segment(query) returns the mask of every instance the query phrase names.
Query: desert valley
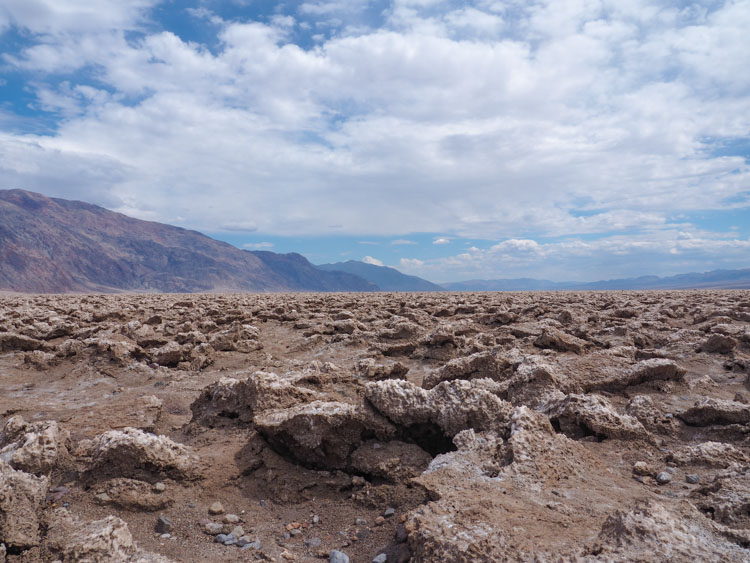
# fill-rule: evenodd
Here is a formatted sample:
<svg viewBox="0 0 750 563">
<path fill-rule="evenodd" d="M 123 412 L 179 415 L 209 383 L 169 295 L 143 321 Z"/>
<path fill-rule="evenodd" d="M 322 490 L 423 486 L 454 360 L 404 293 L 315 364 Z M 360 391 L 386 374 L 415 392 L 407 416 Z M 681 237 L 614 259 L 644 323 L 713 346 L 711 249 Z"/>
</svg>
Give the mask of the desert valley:
<svg viewBox="0 0 750 563">
<path fill-rule="evenodd" d="M 687 291 L 682 292 L 118 295 L 4 295 L 0 302 L 0 561 L 388 561 L 747 561 L 750 556 L 750 291 Z"/>
</svg>

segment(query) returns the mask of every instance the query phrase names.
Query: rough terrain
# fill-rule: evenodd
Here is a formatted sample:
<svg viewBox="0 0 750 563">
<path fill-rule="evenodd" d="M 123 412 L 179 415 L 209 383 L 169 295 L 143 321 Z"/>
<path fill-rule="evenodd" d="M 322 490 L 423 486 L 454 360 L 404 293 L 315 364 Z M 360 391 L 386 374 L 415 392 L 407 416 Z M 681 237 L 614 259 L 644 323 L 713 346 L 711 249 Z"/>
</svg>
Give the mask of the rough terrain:
<svg viewBox="0 0 750 563">
<path fill-rule="evenodd" d="M 156 561 L 749 561 L 750 545 L 750 291 L 687 291 L 663 292 L 415 294 L 293 294 L 0 296 L 0 562 Z"/>
</svg>

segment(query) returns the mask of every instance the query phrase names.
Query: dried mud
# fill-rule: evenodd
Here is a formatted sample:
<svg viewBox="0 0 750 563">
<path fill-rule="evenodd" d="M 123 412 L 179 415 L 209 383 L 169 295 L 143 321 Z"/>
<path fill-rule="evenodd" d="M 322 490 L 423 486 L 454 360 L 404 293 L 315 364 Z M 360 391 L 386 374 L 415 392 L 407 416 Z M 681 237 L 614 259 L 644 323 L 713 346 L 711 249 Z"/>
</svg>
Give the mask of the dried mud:
<svg viewBox="0 0 750 563">
<path fill-rule="evenodd" d="M 337 549 L 356 562 L 389 561 L 749 561 L 750 545 L 750 291 L 576 293 L 0 296 L 0 561 L 322 561 Z"/>
</svg>

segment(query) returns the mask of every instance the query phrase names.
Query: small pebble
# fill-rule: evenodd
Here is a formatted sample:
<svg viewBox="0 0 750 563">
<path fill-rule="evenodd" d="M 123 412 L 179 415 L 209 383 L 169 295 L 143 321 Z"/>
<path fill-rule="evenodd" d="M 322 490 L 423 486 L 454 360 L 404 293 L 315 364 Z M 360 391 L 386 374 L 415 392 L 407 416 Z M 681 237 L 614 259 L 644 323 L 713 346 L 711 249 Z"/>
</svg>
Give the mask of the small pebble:
<svg viewBox="0 0 750 563">
<path fill-rule="evenodd" d="M 387 555 L 384 553 L 382 553 L 373 558 L 372 563 L 386 563 L 387 561 Z"/>
<path fill-rule="evenodd" d="M 231 532 L 231 533 L 235 538 L 239 538 L 245 535 L 245 531 L 242 526 L 235 526 Z"/>
<path fill-rule="evenodd" d="M 395 509 L 391 507 L 389 507 L 384 511 L 383 516 L 387 518 L 391 517 L 395 515 Z"/>
<path fill-rule="evenodd" d="M 215 536 L 214 541 L 216 543 L 224 543 L 228 537 L 228 535 L 226 534 L 219 534 Z"/>
<path fill-rule="evenodd" d="M 382 516 L 378 516 L 375 520 L 375 524 L 376 526 L 380 526 L 384 524 L 385 520 L 386 519 Z"/>
<path fill-rule="evenodd" d="M 685 479 L 687 483 L 692 484 L 696 484 L 700 482 L 700 476 L 697 474 L 687 474 Z"/>
<path fill-rule="evenodd" d="M 349 563 L 350 561 L 349 557 L 344 553 L 337 550 L 332 550 L 330 553 L 329 563 Z"/>
<path fill-rule="evenodd" d="M 212 504 L 210 506 L 208 510 L 209 514 L 216 515 L 224 513 L 224 508 L 221 502 L 216 501 Z"/>
<path fill-rule="evenodd" d="M 261 546 L 260 541 L 256 540 L 245 544 L 241 546 L 241 549 L 245 550 L 246 549 L 251 549 L 260 550 Z"/>
<path fill-rule="evenodd" d="M 162 539 L 170 539 L 172 537 L 171 534 L 167 533 L 164 533 L 160 535 L 161 540 Z"/>
<path fill-rule="evenodd" d="M 366 483 L 366 482 L 364 478 L 359 476 L 353 476 L 351 482 L 353 487 L 363 487 Z"/>
<path fill-rule="evenodd" d="M 226 546 L 236 545 L 238 543 L 237 539 L 234 535 L 230 534 L 228 534 L 225 539 L 223 543 Z"/>
<path fill-rule="evenodd" d="M 365 526 L 367 525 L 367 521 L 365 519 L 359 518 L 355 518 L 355 525 L 360 526 Z"/>
<path fill-rule="evenodd" d="M 318 524 L 320 520 L 318 515 L 314 515 L 312 519 L 313 524 Z"/>
<path fill-rule="evenodd" d="M 204 530 L 206 534 L 212 535 L 216 535 L 222 533 L 223 527 L 221 524 L 213 522 L 209 522 L 204 525 Z"/>
<path fill-rule="evenodd" d="M 281 553 L 281 557 L 286 560 L 296 560 L 296 556 L 292 553 L 287 550 L 285 550 Z"/>
<path fill-rule="evenodd" d="M 238 515 L 234 514 L 225 514 L 223 518 L 223 522 L 229 524 L 235 524 L 239 522 L 240 521 L 240 517 Z"/>
<path fill-rule="evenodd" d="M 173 528 L 173 522 L 167 516 L 161 515 L 157 520 L 155 527 L 155 531 L 160 534 L 170 533 Z"/>
<path fill-rule="evenodd" d="M 300 529 L 293 529 L 289 532 L 292 537 L 295 537 L 302 534 L 302 530 Z"/>
<path fill-rule="evenodd" d="M 661 485 L 669 483 L 671 481 L 672 477 L 671 473 L 670 473 L 666 471 L 661 471 L 663 472 L 658 473 L 656 477 L 656 481 Z"/>
<path fill-rule="evenodd" d="M 154 490 L 157 492 L 164 492 L 166 489 L 166 485 L 162 482 L 157 482 L 154 486 Z"/>
<path fill-rule="evenodd" d="M 305 540 L 304 543 L 305 547 L 311 548 L 315 548 L 320 546 L 322 542 L 320 538 L 318 537 L 313 537 Z"/>
</svg>

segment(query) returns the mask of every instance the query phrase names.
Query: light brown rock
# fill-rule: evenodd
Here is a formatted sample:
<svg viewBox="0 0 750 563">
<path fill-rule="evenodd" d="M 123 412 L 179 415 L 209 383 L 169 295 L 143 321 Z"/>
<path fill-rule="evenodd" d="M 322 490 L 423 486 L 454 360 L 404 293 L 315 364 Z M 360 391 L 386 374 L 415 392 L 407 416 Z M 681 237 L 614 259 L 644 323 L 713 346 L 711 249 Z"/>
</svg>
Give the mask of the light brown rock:
<svg viewBox="0 0 750 563">
<path fill-rule="evenodd" d="M 8 547 L 24 549 L 39 545 L 40 538 L 39 527 L 39 516 L 49 484 L 47 477 L 39 477 L 20 471 L 15 470 L 4 461 L 0 461 L 0 543 L 5 543 Z"/>
</svg>

